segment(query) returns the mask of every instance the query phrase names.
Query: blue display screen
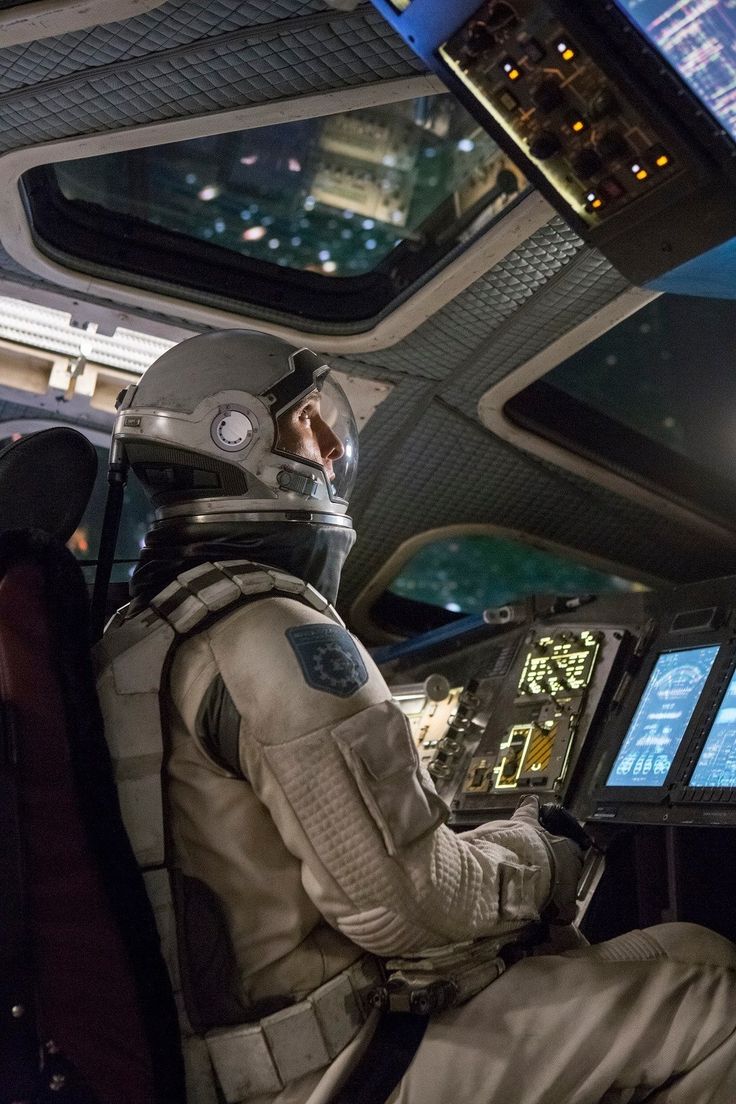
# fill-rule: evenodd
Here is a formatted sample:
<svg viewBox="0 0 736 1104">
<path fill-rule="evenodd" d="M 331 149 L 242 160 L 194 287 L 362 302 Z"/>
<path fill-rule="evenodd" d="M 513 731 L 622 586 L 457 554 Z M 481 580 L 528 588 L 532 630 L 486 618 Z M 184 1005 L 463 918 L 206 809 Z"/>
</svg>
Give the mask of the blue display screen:
<svg viewBox="0 0 736 1104">
<path fill-rule="evenodd" d="M 699 699 L 718 652 L 718 645 L 665 652 L 659 656 L 645 687 L 643 694 L 605 785 L 620 787 L 663 785 Z"/>
<path fill-rule="evenodd" d="M 736 787 L 736 672 L 730 681 L 690 780 L 689 784 L 694 786 L 717 787 Z"/>
<path fill-rule="evenodd" d="M 736 139 L 736 4 L 731 0 L 616 0 L 619 5 L 731 135 Z"/>
</svg>

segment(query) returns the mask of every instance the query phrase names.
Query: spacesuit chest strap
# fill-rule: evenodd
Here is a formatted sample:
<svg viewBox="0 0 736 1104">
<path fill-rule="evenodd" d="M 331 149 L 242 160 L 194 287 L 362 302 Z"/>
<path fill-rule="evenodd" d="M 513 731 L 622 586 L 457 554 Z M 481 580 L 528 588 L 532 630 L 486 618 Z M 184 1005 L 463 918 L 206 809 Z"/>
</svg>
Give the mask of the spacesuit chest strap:
<svg viewBox="0 0 736 1104">
<path fill-rule="evenodd" d="M 123 820 L 139 864 L 146 869 L 165 865 L 165 842 L 161 780 L 164 746 L 159 693 L 176 643 L 208 627 L 243 604 L 265 597 L 289 597 L 305 603 L 341 625 L 337 612 L 310 584 L 276 569 L 244 560 L 201 564 L 181 574 L 142 610 L 130 616 L 125 608 L 115 615 L 94 653 L 98 669 L 98 694 L 105 722 L 105 733 L 113 762 Z"/>
</svg>

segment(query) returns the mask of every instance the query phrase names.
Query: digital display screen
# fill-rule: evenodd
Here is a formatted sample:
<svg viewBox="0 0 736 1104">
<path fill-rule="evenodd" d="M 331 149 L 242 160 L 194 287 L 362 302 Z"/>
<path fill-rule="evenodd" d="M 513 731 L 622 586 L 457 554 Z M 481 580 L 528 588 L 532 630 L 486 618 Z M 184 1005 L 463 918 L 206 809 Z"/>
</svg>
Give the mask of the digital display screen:
<svg viewBox="0 0 736 1104">
<path fill-rule="evenodd" d="M 617 0 L 619 5 L 675 70 L 732 137 L 736 138 L 736 8 L 731 0 L 621 0 Z"/>
<path fill-rule="evenodd" d="M 605 785 L 620 787 L 663 785 L 699 699 L 718 652 L 718 645 L 665 652 L 659 656 L 645 687 L 643 694 Z"/>
<path fill-rule="evenodd" d="M 731 678 L 696 765 L 689 783 L 693 786 L 712 787 L 736 787 L 736 671 Z"/>
</svg>

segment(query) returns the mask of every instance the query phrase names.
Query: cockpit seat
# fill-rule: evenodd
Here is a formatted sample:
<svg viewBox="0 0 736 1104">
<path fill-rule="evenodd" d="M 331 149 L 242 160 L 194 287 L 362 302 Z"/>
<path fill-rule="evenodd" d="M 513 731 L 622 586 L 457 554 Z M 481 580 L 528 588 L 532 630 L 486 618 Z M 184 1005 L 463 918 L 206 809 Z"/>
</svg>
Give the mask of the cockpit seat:
<svg viewBox="0 0 736 1104">
<path fill-rule="evenodd" d="M 96 694 L 89 650 L 88 596 L 81 570 L 65 544 L 79 524 L 96 476 L 96 453 L 85 437 L 70 428 L 53 428 L 19 439 L 0 454 L 0 829 L 4 841 L 0 853 L 0 996 L 0 1102 L 53 1100 L 88 1104 L 182 1104 L 184 1093 L 176 1013 L 150 904 L 123 826 Z"/>
</svg>

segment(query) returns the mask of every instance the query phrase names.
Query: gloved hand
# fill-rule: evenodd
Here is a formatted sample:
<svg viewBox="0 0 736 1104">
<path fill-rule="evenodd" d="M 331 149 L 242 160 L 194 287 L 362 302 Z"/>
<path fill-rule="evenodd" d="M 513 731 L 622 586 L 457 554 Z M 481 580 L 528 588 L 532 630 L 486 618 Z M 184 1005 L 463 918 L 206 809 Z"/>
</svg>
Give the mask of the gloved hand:
<svg viewBox="0 0 736 1104">
<path fill-rule="evenodd" d="M 573 922 L 576 914 L 576 893 L 583 866 L 584 852 L 578 843 L 567 837 L 552 834 L 544 829 L 539 820 L 540 806 L 539 800 L 536 796 L 530 795 L 520 801 L 511 819 L 524 822 L 535 829 L 542 837 L 550 853 L 552 869 L 552 889 L 550 898 L 542 913 L 542 918 L 553 924 L 569 924 Z"/>
</svg>

